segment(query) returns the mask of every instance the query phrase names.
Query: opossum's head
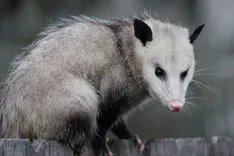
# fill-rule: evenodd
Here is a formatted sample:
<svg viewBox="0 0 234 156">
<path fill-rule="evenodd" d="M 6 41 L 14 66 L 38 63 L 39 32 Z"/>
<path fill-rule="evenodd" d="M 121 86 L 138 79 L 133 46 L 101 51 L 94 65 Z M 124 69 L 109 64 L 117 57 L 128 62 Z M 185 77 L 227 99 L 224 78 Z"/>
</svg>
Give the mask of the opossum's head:
<svg viewBox="0 0 234 156">
<path fill-rule="evenodd" d="M 193 48 L 193 43 L 196 39 L 200 33 L 204 25 L 199 26 L 190 36 L 187 29 L 170 24 L 163 23 L 154 21 L 143 21 L 136 19 L 134 21 L 134 33 L 136 40 L 135 48 L 136 50 L 136 56 L 140 61 L 142 74 L 148 90 L 151 97 L 155 98 L 160 100 L 162 104 L 168 107 L 171 111 L 178 112 L 182 109 L 185 102 L 185 97 L 189 83 L 191 82 L 194 73 L 195 63 Z"/>
</svg>

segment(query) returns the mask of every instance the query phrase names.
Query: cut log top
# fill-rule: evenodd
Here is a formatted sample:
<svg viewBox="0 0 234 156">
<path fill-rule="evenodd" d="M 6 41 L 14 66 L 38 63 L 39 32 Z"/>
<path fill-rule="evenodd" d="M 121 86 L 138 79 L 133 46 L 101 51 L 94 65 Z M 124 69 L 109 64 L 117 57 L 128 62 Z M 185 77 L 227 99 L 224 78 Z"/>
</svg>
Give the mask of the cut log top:
<svg viewBox="0 0 234 156">
<path fill-rule="evenodd" d="M 133 142 L 125 140 L 110 140 L 109 144 L 114 155 L 115 156 L 234 156 L 234 140 L 229 138 L 223 137 L 212 137 L 210 138 L 188 138 L 166 139 L 156 139 L 146 142 L 145 149 L 143 153 L 138 153 L 136 148 Z M 0 156 L 74 156 L 72 150 L 68 147 L 58 143 L 55 141 L 49 141 L 47 142 L 43 140 L 37 140 L 32 143 L 28 140 L 14 139 L 0 139 Z M 84 153 L 84 156 L 94 156 L 90 151 L 92 150 L 86 150 L 86 153 Z"/>
</svg>

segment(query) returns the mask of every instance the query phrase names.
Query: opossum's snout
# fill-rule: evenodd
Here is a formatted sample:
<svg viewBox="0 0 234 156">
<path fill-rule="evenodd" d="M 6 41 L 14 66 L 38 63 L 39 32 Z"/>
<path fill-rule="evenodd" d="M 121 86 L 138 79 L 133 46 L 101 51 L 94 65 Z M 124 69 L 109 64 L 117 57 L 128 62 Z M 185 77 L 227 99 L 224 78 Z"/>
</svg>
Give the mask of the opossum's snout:
<svg viewBox="0 0 234 156">
<path fill-rule="evenodd" d="M 174 100 L 170 102 L 169 101 L 168 108 L 173 112 L 180 112 L 180 111 L 182 108 L 183 107 L 182 102 L 181 102 L 178 100 Z"/>
</svg>

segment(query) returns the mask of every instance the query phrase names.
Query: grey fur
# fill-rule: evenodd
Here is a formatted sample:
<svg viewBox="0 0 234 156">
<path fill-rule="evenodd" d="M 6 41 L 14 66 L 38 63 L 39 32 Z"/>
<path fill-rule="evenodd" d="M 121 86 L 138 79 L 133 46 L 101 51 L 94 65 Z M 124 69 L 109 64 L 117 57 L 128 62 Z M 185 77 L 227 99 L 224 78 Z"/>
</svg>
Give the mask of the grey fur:
<svg viewBox="0 0 234 156">
<path fill-rule="evenodd" d="M 134 18 L 127 18 L 123 20 L 103 20 L 82 16 L 62 20 L 58 23 L 47 28 L 39 34 L 38 39 L 34 42 L 20 55 L 12 62 L 8 75 L 1 85 L 2 86 L 0 106 L 0 137 L 40 139 L 54 138 L 59 139 L 59 134 L 63 133 L 62 129 L 65 125 L 67 120 L 76 116 L 91 118 L 92 130 L 94 133 L 96 129 L 96 118 L 99 113 L 99 104 L 105 102 L 110 96 L 112 101 L 117 99 L 124 95 L 127 96 L 128 101 L 125 105 L 129 110 L 149 98 L 147 87 L 138 83 L 143 81 L 142 74 L 141 58 L 136 57 L 135 53 L 135 39 L 133 31 L 132 22 Z M 137 18 L 144 20 L 158 20 L 150 14 L 142 14 L 144 15 Z M 157 30 L 170 34 L 170 27 L 176 27 L 167 23 L 170 26 L 164 30 Z"/>
<path fill-rule="evenodd" d="M 46 125 L 58 122 L 58 126 L 62 126 L 62 121 L 56 115 L 53 120 L 48 118 L 49 112 L 41 108 L 44 104 L 45 109 L 49 109 L 50 103 L 41 100 L 48 96 L 48 93 L 60 86 L 62 81 L 72 81 L 68 79 L 78 79 L 85 80 L 92 87 L 94 92 L 100 92 L 97 87 L 99 87 L 104 78 L 106 82 L 111 81 L 111 79 L 122 82 L 114 77 L 117 71 L 124 76 L 126 74 L 118 59 L 119 57 L 117 53 L 113 53 L 116 51 L 116 47 L 114 39 L 115 35 L 108 27 L 118 24 L 118 22 L 101 21 L 96 19 L 94 20 L 84 16 L 79 18 L 75 17 L 69 20 L 64 19 L 57 24 L 49 27 L 39 35 L 38 39 L 27 48 L 25 52 L 20 55 L 12 62 L 10 71 L 6 79 L 2 85 L 0 110 L 1 114 L 1 137 L 24 137 L 36 139 L 42 137 L 49 138 L 51 134 L 46 133 L 50 130 L 48 129 L 42 132 Z M 97 36 L 93 41 L 85 40 L 84 46 L 91 46 L 91 49 L 79 51 L 81 47 L 79 42 L 76 38 L 82 30 L 78 27 L 85 27 L 89 30 L 86 31 L 89 39 L 95 38 L 95 32 Z M 99 55 L 101 60 L 89 62 L 91 59 L 98 59 Z M 54 95 L 53 99 L 61 98 L 61 95 Z M 54 109 L 60 109 L 59 103 L 53 108 Z M 97 113 L 96 107 L 90 114 Z M 68 95 L 66 92 L 62 98 L 66 99 Z M 95 56 L 90 53 L 97 50 Z M 103 78 L 105 72 L 108 76 Z M 57 92 L 61 91 L 63 88 L 59 88 Z M 39 116 L 34 116 L 37 111 Z M 74 53 L 76 47 L 78 53 Z M 86 58 L 88 62 L 83 62 Z M 65 60 L 66 55 L 69 59 Z M 118 87 L 119 83 L 114 87 Z M 35 108 L 36 112 L 32 112 Z M 51 129 L 51 133 L 55 132 Z M 102 44 L 103 41 L 107 43 Z M 96 104 L 98 106 L 98 100 Z M 88 110 L 83 111 L 88 112 Z"/>
</svg>

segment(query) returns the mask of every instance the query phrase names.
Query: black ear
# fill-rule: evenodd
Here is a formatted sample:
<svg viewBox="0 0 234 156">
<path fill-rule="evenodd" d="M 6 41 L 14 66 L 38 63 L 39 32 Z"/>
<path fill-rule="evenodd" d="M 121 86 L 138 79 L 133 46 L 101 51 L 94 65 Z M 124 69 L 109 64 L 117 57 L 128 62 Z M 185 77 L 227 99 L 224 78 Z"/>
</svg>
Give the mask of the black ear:
<svg viewBox="0 0 234 156">
<path fill-rule="evenodd" d="M 153 40 L 152 35 L 152 31 L 151 29 L 147 24 L 140 20 L 136 19 L 134 21 L 134 29 L 135 33 L 134 31 L 136 37 L 141 41 L 144 46 L 146 45 L 146 42 L 149 42 Z"/>
<path fill-rule="evenodd" d="M 193 44 L 193 43 L 197 38 L 205 25 L 204 24 L 195 29 L 195 31 L 190 35 L 189 40 L 190 38 L 190 43 Z"/>
</svg>

